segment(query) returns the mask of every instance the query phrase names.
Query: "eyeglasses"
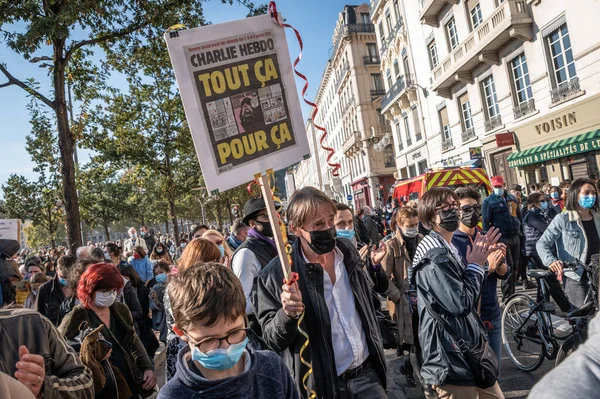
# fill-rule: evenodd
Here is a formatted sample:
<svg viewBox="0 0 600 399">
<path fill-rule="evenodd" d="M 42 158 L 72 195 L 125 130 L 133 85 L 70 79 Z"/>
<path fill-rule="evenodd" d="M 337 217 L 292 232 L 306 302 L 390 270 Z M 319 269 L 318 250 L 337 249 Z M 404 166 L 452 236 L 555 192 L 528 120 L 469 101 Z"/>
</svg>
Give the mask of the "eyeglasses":
<svg viewBox="0 0 600 399">
<path fill-rule="evenodd" d="M 448 203 L 444 202 L 439 206 L 434 209 L 439 210 L 440 210 L 445 212 L 451 210 L 449 209 L 454 209 L 458 210 L 460 206 L 461 205 L 457 202 Z"/>
<path fill-rule="evenodd" d="M 189 341 L 202 352 L 206 354 L 211 351 L 217 349 L 221 347 L 223 341 L 225 341 L 230 345 L 238 344 L 245 340 L 247 336 L 247 332 L 248 328 L 242 328 L 230 332 L 226 337 L 221 338 L 211 337 L 201 340 L 197 342 L 192 338 L 185 332 L 184 332 Z"/>
<path fill-rule="evenodd" d="M 463 206 L 460 208 L 463 213 L 469 213 L 473 211 L 481 211 L 482 208 L 481 205 L 477 204 L 475 205 L 467 205 Z"/>
</svg>

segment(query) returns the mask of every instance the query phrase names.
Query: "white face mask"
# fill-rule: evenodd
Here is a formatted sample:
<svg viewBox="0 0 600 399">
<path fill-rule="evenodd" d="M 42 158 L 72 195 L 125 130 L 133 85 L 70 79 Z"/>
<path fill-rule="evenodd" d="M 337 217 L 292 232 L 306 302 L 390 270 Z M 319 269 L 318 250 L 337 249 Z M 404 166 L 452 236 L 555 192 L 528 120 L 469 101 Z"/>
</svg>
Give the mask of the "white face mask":
<svg viewBox="0 0 600 399">
<path fill-rule="evenodd" d="M 104 292 L 98 291 L 95 293 L 95 297 L 94 302 L 96 306 L 103 308 L 107 308 L 111 306 L 115 301 L 117 295 L 115 290 L 108 292 Z"/>
</svg>

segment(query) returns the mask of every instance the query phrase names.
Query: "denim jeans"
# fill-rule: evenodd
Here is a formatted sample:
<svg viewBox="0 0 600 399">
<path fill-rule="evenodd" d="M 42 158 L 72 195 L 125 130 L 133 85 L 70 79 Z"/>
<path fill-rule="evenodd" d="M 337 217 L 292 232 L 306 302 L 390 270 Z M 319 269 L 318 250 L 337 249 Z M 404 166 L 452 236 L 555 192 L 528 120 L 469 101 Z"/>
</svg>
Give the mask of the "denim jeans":
<svg viewBox="0 0 600 399">
<path fill-rule="evenodd" d="M 502 344 L 501 339 L 501 314 L 494 318 L 491 322 L 494 328 L 488 331 L 489 344 L 496 354 L 498 361 L 498 370 L 500 373 Z"/>
</svg>

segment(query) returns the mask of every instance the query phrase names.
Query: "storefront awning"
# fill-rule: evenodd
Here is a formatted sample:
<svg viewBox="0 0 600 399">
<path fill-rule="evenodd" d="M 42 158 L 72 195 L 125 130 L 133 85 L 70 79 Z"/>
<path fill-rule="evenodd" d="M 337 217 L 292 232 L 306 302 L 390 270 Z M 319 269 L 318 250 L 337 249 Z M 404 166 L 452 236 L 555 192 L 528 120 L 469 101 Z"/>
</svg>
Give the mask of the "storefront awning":
<svg viewBox="0 0 600 399">
<path fill-rule="evenodd" d="M 571 156 L 589 151 L 600 150 L 600 130 L 595 130 L 565 139 L 556 141 L 542 146 L 535 147 L 521 151 L 515 152 L 508 156 L 509 167 L 517 167 L 544 162 L 555 159 Z"/>
</svg>

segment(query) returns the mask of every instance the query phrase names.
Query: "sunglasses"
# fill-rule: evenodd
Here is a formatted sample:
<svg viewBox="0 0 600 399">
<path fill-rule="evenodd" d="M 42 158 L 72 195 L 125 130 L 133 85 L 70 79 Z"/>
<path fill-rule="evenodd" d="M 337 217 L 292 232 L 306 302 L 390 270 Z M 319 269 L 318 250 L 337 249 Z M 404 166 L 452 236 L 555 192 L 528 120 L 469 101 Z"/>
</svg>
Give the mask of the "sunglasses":
<svg viewBox="0 0 600 399">
<path fill-rule="evenodd" d="M 463 206 L 460 208 L 462 212 L 467 213 L 469 213 L 473 211 L 481 211 L 482 208 L 481 205 L 477 204 L 475 205 L 467 205 Z"/>
<path fill-rule="evenodd" d="M 460 206 L 461 205 L 457 202 L 448 203 L 444 202 L 439 206 L 434 209 L 439 210 L 440 210 L 445 212 L 451 210 L 449 209 L 454 209 L 458 210 Z"/>
</svg>

